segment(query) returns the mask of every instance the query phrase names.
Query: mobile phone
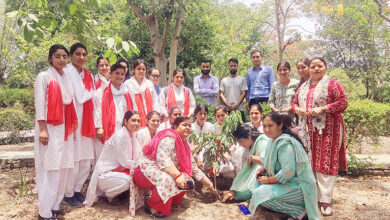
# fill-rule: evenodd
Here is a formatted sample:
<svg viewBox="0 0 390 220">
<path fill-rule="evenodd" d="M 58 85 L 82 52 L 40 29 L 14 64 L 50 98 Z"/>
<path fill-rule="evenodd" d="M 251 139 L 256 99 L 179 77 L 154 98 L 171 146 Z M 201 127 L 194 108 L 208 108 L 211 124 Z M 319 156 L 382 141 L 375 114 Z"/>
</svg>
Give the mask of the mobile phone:
<svg viewBox="0 0 390 220">
<path fill-rule="evenodd" d="M 241 211 L 244 215 L 246 215 L 250 214 L 250 212 L 248 208 L 243 204 L 238 204 L 238 206 Z"/>
</svg>

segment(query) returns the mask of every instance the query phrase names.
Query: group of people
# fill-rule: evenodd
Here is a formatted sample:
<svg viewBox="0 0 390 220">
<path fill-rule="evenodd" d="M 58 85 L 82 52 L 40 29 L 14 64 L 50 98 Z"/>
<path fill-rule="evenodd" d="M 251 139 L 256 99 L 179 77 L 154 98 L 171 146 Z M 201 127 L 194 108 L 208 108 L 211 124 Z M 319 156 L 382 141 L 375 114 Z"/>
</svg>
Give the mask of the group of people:
<svg viewBox="0 0 390 220">
<path fill-rule="evenodd" d="M 35 81 L 35 102 L 36 116 L 35 139 L 35 158 L 39 213 L 39 219 L 54 219 L 65 214 L 59 208 L 62 201 L 71 206 L 92 206 L 95 201 L 104 197 L 113 205 L 122 203 L 121 196 L 129 197 L 129 212 L 133 217 L 140 206 L 155 217 L 169 217 L 171 205 L 179 205 L 186 192 L 194 187 L 193 178 L 204 185 L 213 195 L 218 193 L 205 173 L 206 169 L 202 151 L 194 153 L 195 145 L 186 141 L 191 131 L 220 133 L 226 117 L 231 111 L 240 110 L 245 121 L 243 102 L 246 98 L 246 108 L 249 112 L 250 122 L 238 126 L 234 134 L 237 144 L 229 146 L 230 151 L 223 155 L 226 159 L 219 170 L 219 174 L 234 179 L 231 191 L 225 192 L 223 200 L 251 200 L 249 208 L 253 215 L 258 205 L 287 214 L 293 218 L 301 219 L 307 214 L 310 219 L 318 219 L 318 206 L 323 215 L 332 215 L 331 204 L 334 181 L 340 166 L 346 169 L 344 124 L 341 113 L 347 108 L 347 101 L 341 84 L 326 75 L 326 62 L 322 58 L 304 59 L 297 62 L 297 69 L 302 82 L 289 78 L 291 68 L 289 62 L 280 62 L 277 67 L 279 81 L 275 81 L 272 68 L 261 64 L 261 51 L 255 50 L 250 54 L 254 67 L 249 69 L 245 78 L 238 75 L 238 60 L 232 57 L 228 62 L 230 74 L 219 83 L 217 78 L 210 74 L 212 61 L 204 60 L 201 65 L 201 75 L 194 78 L 194 92 L 204 97 L 209 104 L 216 105 L 218 93 L 224 106 L 217 106 L 214 113 L 217 121 L 214 125 L 206 121 L 209 113 L 206 105 L 196 105 L 191 89 L 184 86 L 185 70 L 178 68 L 172 73 L 172 83 L 161 89 L 158 84 L 160 73 L 154 66 L 149 68 L 144 60 L 136 59 L 131 68 L 125 59 L 120 59 L 111 66 L 107 58 L 99 57 L 96 64 L 98 73 L 94 76 L 84 68 L 88 54 L 87 48 L 81 43 L 71 45 L 69 52 L 63 45 L 54 45 L 50 48 L 48 58 L 50 65 L 49 69 L 38 74 Z M 272 112 L 263 116 L 261 104 L 269 101 Z M 81 191 L 92 170 L 92 174 L 85 197 Z M 130 76 L 130 67 L 134 75 Z"/>
</svg>

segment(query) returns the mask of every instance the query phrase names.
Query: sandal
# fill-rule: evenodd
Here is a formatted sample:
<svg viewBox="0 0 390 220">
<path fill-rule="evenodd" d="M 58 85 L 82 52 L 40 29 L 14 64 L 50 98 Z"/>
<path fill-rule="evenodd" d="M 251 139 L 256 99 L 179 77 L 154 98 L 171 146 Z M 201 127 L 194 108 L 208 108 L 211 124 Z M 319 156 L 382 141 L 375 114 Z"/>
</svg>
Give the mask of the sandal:
<svg viewBox="0 0 390 220">
<path fill-rule="evenodd" d="M 145 212 L 151 215 L 156 218 L 165 218 L 166 216 L 162 214 L 163 213 L 157 211 L 157 209 L 155 213 L 152 213 L 151 208 L 146 202 L 145 204 Z"/>
<path fill-rule="evenodd" d="M 325 216 L 331 216 L 332 214 L 332 210 L 330 206 L 329 206 L 325 208 L 322 206 L 321 205 L 320 210 L 322 215 Z"/>
</svg>

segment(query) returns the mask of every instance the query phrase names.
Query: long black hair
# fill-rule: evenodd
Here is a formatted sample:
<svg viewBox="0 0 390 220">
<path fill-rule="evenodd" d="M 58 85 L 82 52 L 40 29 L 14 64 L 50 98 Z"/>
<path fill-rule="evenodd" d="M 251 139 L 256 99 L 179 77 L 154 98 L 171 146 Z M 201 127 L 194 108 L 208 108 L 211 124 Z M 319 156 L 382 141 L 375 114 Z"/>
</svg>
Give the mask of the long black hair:
<svg viewBox="0 0 390 220">
<path fill-rule="evenodd" d="M 293 137 L 300 142 L 301 145 L 304 146 L 301 140 L 296 134 L 292 132 L 290 128 L 292 124 L 292 120 L 290 115 L 288 114 L 281 114 L 274 112 L 269 112 L 263 117 L 263 121 L 266 117 L 268 117 L 278 125 L 283 124 L 282 129 L 282 133 L 284 134 L 288 134 Z"/>
</svg>

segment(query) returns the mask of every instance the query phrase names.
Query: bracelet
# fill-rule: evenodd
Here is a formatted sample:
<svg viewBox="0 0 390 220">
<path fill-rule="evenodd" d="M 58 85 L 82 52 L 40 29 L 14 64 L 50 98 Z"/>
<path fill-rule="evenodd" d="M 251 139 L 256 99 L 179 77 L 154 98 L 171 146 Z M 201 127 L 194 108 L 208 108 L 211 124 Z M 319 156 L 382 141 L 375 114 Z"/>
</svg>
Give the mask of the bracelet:
<svg viewBox="0 0 390 220">
<path fill-rule="evenodd" d="M 175 181 L 183 174 L 181 173 L 177 175 L 176 175 L 174 179 Z"/>
</svg>

